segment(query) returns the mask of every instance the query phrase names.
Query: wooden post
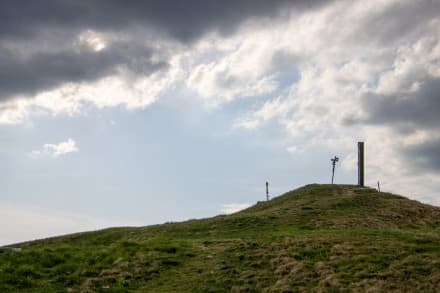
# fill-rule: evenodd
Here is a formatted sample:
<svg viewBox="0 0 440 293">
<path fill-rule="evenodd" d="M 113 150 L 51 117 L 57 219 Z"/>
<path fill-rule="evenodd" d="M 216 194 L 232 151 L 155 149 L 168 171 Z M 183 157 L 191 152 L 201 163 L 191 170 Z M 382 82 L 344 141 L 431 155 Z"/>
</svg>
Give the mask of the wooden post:
<svg viewBox="0 0 440 293">
<path fill-rule="evenodd" d="M 358 142 L 358 185 L 363 186 L 364 186 L 364 180 L 365 176 L 364 169 L 365 168 L 364 161 L 364 142 Z"/>
<path fill-rule="evenodd" d="M 269 200 L 269 189 L 268 188 L 269 184 L 270 183 L 266 182 L 266 197 L 268 202 Z"/>
</svg>

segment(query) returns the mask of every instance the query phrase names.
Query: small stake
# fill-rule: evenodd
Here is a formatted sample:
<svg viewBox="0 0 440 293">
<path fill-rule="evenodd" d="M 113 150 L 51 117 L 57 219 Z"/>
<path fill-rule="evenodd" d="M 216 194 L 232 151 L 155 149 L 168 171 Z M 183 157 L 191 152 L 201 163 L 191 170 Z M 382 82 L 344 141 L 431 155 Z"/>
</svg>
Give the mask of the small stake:
<svg viewBox="0 0 440 293">
<path fill-rule="evenodd" d="M 377 181 L 378 192 L 380 192 L 380 183 L 381 182 Z"/>
</svg>

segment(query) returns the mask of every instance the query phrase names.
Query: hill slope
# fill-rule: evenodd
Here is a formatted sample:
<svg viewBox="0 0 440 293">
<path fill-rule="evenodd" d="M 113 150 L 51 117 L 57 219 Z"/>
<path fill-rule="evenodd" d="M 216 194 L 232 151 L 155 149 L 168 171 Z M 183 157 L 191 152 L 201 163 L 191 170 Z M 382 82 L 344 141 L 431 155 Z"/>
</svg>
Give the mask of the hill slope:
<svg viewBox="0 0 440 293">
<path fill-rule="evenodd" d="M 340 185 L 309 185 L 287 193 L 268 202 L 261 202 L 236 214 L 205 219 L 137 228 L 115 228 L 94 232 L 82 233 L 20 244 L 22 252 L 18 253 L 11 251 L 0 253 L 0 291 L 35 292 L 59 291 L 78 292 L 120 292 L 131 290 L 158 292 L 170 292 L 265 291 L 269 292 L 358 290 L 395 291 L 435 291 L 440 283 L 440 208 L 427 205 L 398 196 L 356 186 Z"/>
</svg>

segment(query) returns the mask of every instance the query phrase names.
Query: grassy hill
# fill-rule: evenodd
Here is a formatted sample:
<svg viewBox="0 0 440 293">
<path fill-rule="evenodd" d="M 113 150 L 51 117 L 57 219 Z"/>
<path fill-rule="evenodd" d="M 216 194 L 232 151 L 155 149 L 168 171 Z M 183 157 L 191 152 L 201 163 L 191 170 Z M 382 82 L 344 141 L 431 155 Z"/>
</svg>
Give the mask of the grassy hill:
<svg viewBox="0 0 440 293">
<path fill-rule="evenodd" d="M 314 291 L 328 292 L 353 290 L 358 291 L 384 292 L 403 291 L 434 292 L 440 288 L 440 208 L 427 205 L 388 193 L 380 193 L 373 189 L 344 185 L 308 185 L 234 214 L 206 219 L 136 228 L 113 228 L 95 232 L 81 233 L 15 245 L 22 248 L 22 252 L 7 251 L 0 254 L 0 292 L 122 292 L 126 291 L 177 292 L 250 292 L 254 291 L 273 292 Z"/>
</svg>

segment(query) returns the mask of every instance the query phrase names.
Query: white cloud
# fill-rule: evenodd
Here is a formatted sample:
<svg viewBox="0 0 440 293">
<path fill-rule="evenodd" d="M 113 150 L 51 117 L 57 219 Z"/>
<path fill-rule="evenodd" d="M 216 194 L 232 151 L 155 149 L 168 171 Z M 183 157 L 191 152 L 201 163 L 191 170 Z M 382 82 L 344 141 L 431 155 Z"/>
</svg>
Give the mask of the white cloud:
<svg viewBox="0 0 440 293">
<path fill-rule="evenodd" d="M 298 70 L 300 78 L 286 85 L 281 96 L 271 97 L 258 108 L 237 119 L 235 126 L 254 130 L 271 121 L 277 122 L 288 131 L 291 143 L 283 141 L 283 146 L 294 155 L 302 154 L 302 150 L 317 149 L 330 149 L 346 154 L 341 166 L 346 170 L 356 169 L 356 141 L 365 141 L 367 146 L 367 184 L 374 186 L 378 180 L 384 183 L 384 189 L 409 195 L 414 198 L 439 204 L 435 196 L 440 180 L 439 174 L 415 171 L 400 154 L 401 147 L 439 137 L 437 131 L 420 129 L 413 133 L 400 132 L 381 123 L 367 125 L 360 123 L 349 126 L 344 122 L 352 118 L 363 118 L 367 114 L 362 106 L 362 97 L 367 93 L 398 95 L 405 91 L 416 91 L 426 78 L 440 76 L 438 63 L 440 59 L 440 17 L 430 13 L 423 5 L 417 6 L 411 1 L 399 1 L 398 5 L 390 1 L 339 1 L 320 10 L 293 17 L 286 23 L 260 31 L 255 41 L 265 34 L 265 42 L 272 45 L 266 48 L 265 56 L 274 56 L 275 52 L 284 52 L 288 56 L 297 56 L 289 64 L 291 70 Z M 400 14 L 412 14 L 415 8 L 421 16 L 427 14 L 425 19 L 407 19 Z M 263 72 L 267 66 L 264 60 L 255 72 Z M 382 28 L 372 28 L 383 18 Z M 254 38 L 250 35 L 244 38 Z"/>
<path fill-rule="evenodd" d="M 243 118 L 240 118 L 234 123 L 234 127 L 247 129 L 248 130 L 253 130 L 258 128 L 260 124 L 260 122 L 256 119 L 252 117 L 247 117 Z"/>
<path fill-rule="evenodd" d="M 233 203 L 229 204 L 226 204 L 222 205 L 221 212 L 228 214 L 234 213 L 247 208 L 251 206 L 251 204 L 247 203 Z"/>
<path fill-rule="evenodd" d="M 11 102 L 7 105 L 0 107 L 0 124 L 22 124 L 30 114 L 41 112 L 48 113 L 54 115 L 66 114 L 71 115 L 78 115 L 83 111 L 87 105 L 93 105 L 98 108 L 107 108 L 111 107 L 124 106 L 128 109 L 143 109 L 153 104 L 163 92 L 170 89 L 181 72 L 177 65 L 165 73 L 161 72 L 154 73 L 146 77 L 140 77 L 134 78 L 124 74 L 106 77 L 94 82 L 87 83 L 85 82 L 77 84 L 73 83 L 65 84 L 57 88 L 40 93 L 33 97 L 23 97 Z"/>
<path fill-rule="evenodd" d="M 184 73 L 181 67 L 181 61 L 184 54 L 180 52 L 179 46 L 174 43 L 169 43 L 165 40 L 150 40 L 150 36 L 145 36 L 144 41 L 149 43 L 136 44 L 147 51 L 151 49 L 151 55 L 148 60 L 150 66 L 157 65 L 161 69 L 149 71 L 142 67 L 142 62 L 136 59 L 139 52 L 126 51 L 127 59 L 133 64 L 119 64 L 104 76 L 97 79 L 85 80 L 74 82 L 65 82 L 53 87 L 38 91 L 32 94 L 18 94 L 4 102 L 0 102 L 0 124 L 22 124 L 31 119 L 32 114 L 49 114 L 55 116 L 65 114 L 72 116 L 83 114 L 91 105 L 100 109 L 121 106 L 129 110 L 138 109 L 144 109 L 155 102 L 168 91 L 173 89 L 177 81 L 182 80 Z M 121 34 L 109 34 L 93 31 L 87 31 L 80 34 L 73 43 L 73 48 L 81 52 L 85 50 L 100 52 L 112 47 L 112 43 L 125 42 L 139 42 L 139 39 L 130 39 Z M 131 52 L 135 56 L 130 56 Z"/>
<path fill-rule="evenodd" d="M 31 151 L 31 155 L 32 157 L 36 157 L 44 155 L 46 155 L 50 156 L 54 158 L 70 153 L 79 151 L 75 141 L 73 139 L 69 138 L 67 141 L 58 143 L 59 144 L 44 144 L 42 148 L 43 149 Z"/>
<path fill-rule="evenodd" d="M 235 122 L 234 127 L 240 127 L 251 130 L 257 128 L 263 124 L 275 118 L 281 121 L 283 119 L 291 112 L 294 101 L 293 99 L 287 99 L 281 96 L 274 99 L 265 102 L 262 107 L 255 111 L 248 113 L 244 118 L 240 118 Z"/>
<path fill-rule="evenodd" d="M 279 86 L 278 80 L 279 68 L 274 68 L 273 64 L 278 52 L 273 49 L 281 36 L 278 31 L 275 31 L 275 35 L 271 35 L 268 30 L 255 31 L 253 26 L 251 25 L 243 29 L 238 36 L 233 36 L 220 42 L 202 42 L 194 48 L 194 51 L 191 56 L 193 59 L 186 83 L 187 87 L 195 91 L 203 98 L 207 104 L 219 104 L 227 102 L 243 97 L 252 97 L 266 95 L 273 93 Z M 207 58 L 203 56 L 209 56 L 212 58 Z M 200 53 L 202 58 L 198 57 Z"/>
<path fill-rule="evenodd" d="M 351 152 L 343 158 L 341 164 L 342 168 L 348 171 L 352 171 L 353 172 L 357 170 L 357 160 L 358 160 L 356 152 Z"/>
<path fill-rule="evenodd" d="M 294 146 L 289 146 L 287 149 L 287 151 L 291 154 L 299 154 L 304 153 L 305 149 L 303 146 L 293 145 Z"/>
<path fill-rule="evenodd" d="M 66 211 L 44 211 L 35 207 L 30 206 L 4 203 L 0 203 L 0 222 L 5 223 L 0 231 L 0 246 L 19 242 L 26 241 L 64 234 L 100 229 L 108 227 L 121 226 L 139 226 L 142 224 L 137 222 L 124 220 L 99 218 Z"/>
<path fill-rule="evenodd" d="M 11 101 L 6 103 L 0 104 L 0 125 L 2 124 L 9 125 L 20 124 L 24 123 L 28 114 L 28 110 L 26 108 L 27 102 L 23 100 L 14 100 L 16 101 Z"/>
<path fill-rule="evenodd" d="M 399 132 L 385 125 L 360 124 L 348 126 L 344 123 L 352 119 L 365 117 L 366 113 L 362 106 L 362 97 L 366 94 L 393 94 L 418 90 L 426 77 L 440 77 L 440 16 L 429 6 L 432 1 L 378 1 L 336 1 L 317 10 L 306 12 L 300 15 L 293 13 L 287 20 L 256 27 L 252 22 L 242 26 L 236 35 L 223 38 L 217 35 L 208 35 L 192 46 L 176 46 L 162 42 L 148 41 L 157 45 L 157 51 L 172 56 L 168 69 L 146 76 L 135 76 L 122 71 L 92 83 L 65 84 L 53 90 L 12 102 L 0 108 L 0 123 L 21 123 L 33 112 L 41 110 L 54 114 L 65 113 L 73 115 L 81 112 L 89 103 L 99 108 L 124 106 L 128 109 L 142 109 L 152 104 L 172 87 L 179 86 L 202 98 L 202 104 L 217 105 L 245 97 L 259 96 L 252 110 L 237 118 L 234 126 L 252 130 L 257 130 L 266 123 L 276 122 L 287 131 L 288 137 L 283 140 L 283 147 L 295 156 L 310 148 L 342 150 L 348 155 L 342 162 L 342 168 L 352 171 L 355 158 L 352 150 L 359 139 L 367 143 L 368 180 L 374 185 L 377 180 L 387 181 L 386 186 L 395 191 L 420 195 L 424 192 L 431 194 L 439 187 L 440 176 L 436 174 L 411 173 L 399 153 L 399 147 L 438 136 L 438 131 L 424 131 L 413 134 Z M 95 50 L 107 44 L 106 36 L 93 32 L 87 32 L 79 38 L 83 45 Z M 414 186 L 423 186 L 423 190 Z"/>
<path fill-rule="evenodd" d="M 271 122 L 277 123 L 288 131 L 288 137 L 283 140 L 281 146 L 294 156 L 309 150 L 329 150 L 346 155 L 342 158 L 342 168 L 347 171 L 356 170 L 356 141 L 365 141 L 367 148 L 367 183 L 374 187 L 378 179 L 385 184 L 382 189 L 408 195 L 416 199 L 438 204 L 437 193 L 440 180 L 439 174 L 416 169 L 402 156 L 401 148 L 426 142 L 440 136 L 437 130 L 420 129 L 411 133 L 399 131 L 383 123 L 368 124 L 362 123 L 350 125 L 346 122 L 354 118 L 362 120 L 367 114 L 363 105 L 363 97 L 369 93 L 400 96 L 402 92 L 416 92 L 427 78 L 439 78 L 440 42 L 440 17 L 428 9 L 429 4 L 416 5 L 413 1 L 338 1 L 320 10 L 292 16 L 286 23 L 271 25 L 256 32 L 241 32 L 240 39 L 210 63 L 211 74 L 219 70 L 219 78 L 210 80 L 220 81 L 224 78 L 237 75 L 256 80 L 265 76 L 272 76 L 274 88 L 266 94 L 268 98 L 256 108 L 236 119 L 234 127 L 254 131 Z M 229 90 L 216 88 L 214 83 L 198 80 L 209 89 L 198 93 L 208 96 Z M 270 66 L 269 60 L 274 61 L 279 53 L 290 58 L 282 58 L 275 68 Z M 294 78 L 283 86 L 283 82 L 297 70 L 299 78 Z M 229 91 L 229 101 L 239 97 L 242 93 Z M 259 54 L 250 54 L 245 48 L 258 47 Z M 401 17 L 411 15 L 416 12 L 421 17 L 413 18 Z M 241 70 L 241 62 L 249 71 Z M 277 73 L 277 69 L 284 66 L 283 71 Z"/>
<path fill-rule="evenodd" d="M 92 30 L 87 30 L 79 35 L 78 38 L 78 42 L 80 46 L 84 46 L 96 52 L 98 52 L 106 48 L 107 47 L 107 43 L 103 34 Z"/>
</svg>

